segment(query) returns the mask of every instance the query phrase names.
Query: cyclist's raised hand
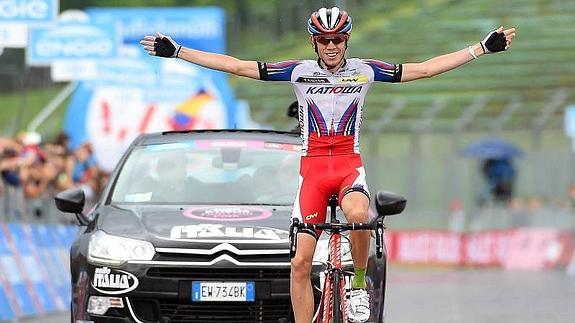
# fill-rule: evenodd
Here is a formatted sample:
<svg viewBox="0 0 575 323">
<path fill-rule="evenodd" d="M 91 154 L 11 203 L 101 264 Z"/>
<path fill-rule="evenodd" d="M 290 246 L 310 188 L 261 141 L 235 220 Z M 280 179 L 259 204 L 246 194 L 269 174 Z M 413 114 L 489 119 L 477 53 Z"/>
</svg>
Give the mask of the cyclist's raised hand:
<svg viewBox="0 0 575 323">
<path fill-rule="evenodd" d="M 507 50 L 510 46 L 512 41 L 515 36 L 515 28 L 503 29 L 503 25 L 496 30 L 489 33 L 480 43 L 484 53 L 489 54 Z"/>
<path fill-rule="evenodd" d="M 257 61 L 244 61 L 231 56 L 198 50 L 180 45 L 170 37 L 157 32 L 156 36 L 146 36 L 139 42 L 149 55 L 162 57 L 179 58 L 188 62 L 202 66 L 211 69 L 251 78 L 256 79 L 260 79 L 260 69 Z"/>
<path fill-rule="evenodd" d="M 149 55 L 156 56 L 172 58 L 177 58 L 182 46 L 180 45 L 170 37 L 164 35 L 158 32 L 156 36 L 146 36 L 139 42 L 148 53 Z"/>
</svg>

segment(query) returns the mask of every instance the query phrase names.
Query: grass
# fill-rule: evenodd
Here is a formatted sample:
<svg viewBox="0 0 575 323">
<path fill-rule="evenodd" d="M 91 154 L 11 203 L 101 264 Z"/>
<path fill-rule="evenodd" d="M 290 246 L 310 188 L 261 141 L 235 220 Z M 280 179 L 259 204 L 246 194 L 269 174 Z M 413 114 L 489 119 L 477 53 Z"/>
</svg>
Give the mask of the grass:
<svg viewBox="0 0 575 323">
<path fill-rule="evenodd" d="M 60 85 L 53 85 L 55 86 L 43 89 L 25 91 L 18 93 L 0 93 L 0 135 L 13 137 L 18 133 L 27 129 L 28 125 L 38 114 L 58 93 L 64 87 Z M 51 138 L 62 129 L 65 110 L 65 106 L 68 106 L 66 101 L 36 130 L 42 134 L 44 138 Z"/>
</svg>

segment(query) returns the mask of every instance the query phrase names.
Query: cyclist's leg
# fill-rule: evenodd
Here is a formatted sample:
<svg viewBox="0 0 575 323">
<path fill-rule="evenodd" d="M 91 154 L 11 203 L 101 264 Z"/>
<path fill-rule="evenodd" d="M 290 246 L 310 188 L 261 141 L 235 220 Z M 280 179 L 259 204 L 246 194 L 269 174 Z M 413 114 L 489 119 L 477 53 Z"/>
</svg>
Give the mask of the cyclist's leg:
<svg viewBox="0 0 575 323">
<path fill-rule="evenodd" d="M 340 186 L 339 199 L 341 208 L 348 222 L 361 222 L 365 223 L 369 221 L 368 211 L 369 205 L 369 193 L 365 177 L 365 172 L 359 155 L 355 155 L 348 158 L 347 163 L 348 171 Z M 350 236 L 352 247 L 352 256 L 355 268 L 367 268 L 367 262 L 369 253 L 370 231 L 351 231 Z"/>
<path fill-rule="evenodd" d="M 366 283 L 365 276 L 367 268 L 367 262 L 369 254 L 370 238 L 370 231 L 353 231 L 349 234 L 352 246 L 352 255 L 355 275 L 351 284 L 353 288 L 359 288 L 350 290 L 348 304 L 344 307 L 347 313 L 347 319 L 351 322 L 366 322 L 370 316 L 370 302 L 366 287 Z M 367 212 L 369 205 L 369 200 L 365 194 L 360 192 L 355 191 L 345 195 L 341 204 L 343 210 L 349 222 L 367 222 L 368 217 Z"/>
<path fill-rule="evenodd" d="M 302 233 L 297 235 L 297 249 L 295 257 L 291 261 L 291 269 L 290 290 L 292 306 L 294 313 L 296 323 L 308 323 L 312 321 L 313 316 L 314 300 L 310 274 L 312 267 L 312 261 L 316 243 L 315 237 L 309 234 Z"/>
<path fill-rule="evenodd" d="M 351 322 L 365 322 L 369 319 L 370 313 L 370 305 L 369 296 L 365 288 L 365 272 L 369 255 L 370 235 L 369 231 L 353 231 L 349 234 L 352 246 L 352 257 L 356 274 L 352 283 L 352 287 L 360 288 L 351 291 L 349 302 L 347 308 L 348 320 Z M 365 173 L 359 156 L 355 156 L 349 159 L 350 172 L 343 180 L 340 190 L 340 205 L 345 215 L 348 222 L 368 222 L 369 194 L 365 180 Z"/>
<path fill-rule="evenodd" d="M 313 231 L 300 231 L 297 237 L 297 248 L 295 257 L 291 261 L 291 270 L 290 289 L 292 305 L 296 321 L 296 323 L 310 323 L 313 318 L 314 301 L 311 280 L 311 274 L 313 257 L 315 250 L 316 242 L 320 233 Z M 300 181 L 292 215 L 303 222 L 325 222 L 326 212 L 329 195 L 321 189 L 321 179 L 315 177 L 322 173 L 312 169 L 317 160 L 316 156 L 312 161 L 308 158 L 302 157 L 300 169 Z"/>
<path fill-rule="evenodd" d="M 368 215 L 369 199 L 363 192 L 353 191 L 344 196 L 340 204 L 348 222 L 361 222 L 365 223 L 368 222 Z M 363 230 L 361 231 L 353 231 L 350 233 L 350 237 L 352 248 L 352 255 L 354 266 L 354 268 L 360 268 L 364 269 L 367 268 L 367 262 L 369 253 L 370 239 L 370 232 Z"/>
</svg>

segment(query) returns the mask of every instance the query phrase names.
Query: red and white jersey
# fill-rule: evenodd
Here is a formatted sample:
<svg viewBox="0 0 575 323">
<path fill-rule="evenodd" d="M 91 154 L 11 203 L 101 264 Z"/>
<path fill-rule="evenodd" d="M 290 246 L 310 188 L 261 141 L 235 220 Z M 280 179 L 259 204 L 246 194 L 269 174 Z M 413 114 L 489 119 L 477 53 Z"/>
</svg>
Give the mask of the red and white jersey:
<svg viewBox="0 0 575 323">
<path fill-rule="evenodd" d="M 259 62 L 260 79 L 268 81 L 287 81 L 292 83 L 299 105 L 299 120 L 303 144 L 302 155 L 307 156 L 317 156 L 351 154 L 359 154 L 359 140 L 364 102 L 369 87 L 374 81 L 389 82 L 401 82 L 402 64 L 391 64 L 377 60 L 352 58 L 345 60 L 344 65 L 337 71 L 333 73 L 321 67 L 317 61 L 310 60 L 294 61 L 287 61 L 276 63 L 265 63 Z"/>
</svg>

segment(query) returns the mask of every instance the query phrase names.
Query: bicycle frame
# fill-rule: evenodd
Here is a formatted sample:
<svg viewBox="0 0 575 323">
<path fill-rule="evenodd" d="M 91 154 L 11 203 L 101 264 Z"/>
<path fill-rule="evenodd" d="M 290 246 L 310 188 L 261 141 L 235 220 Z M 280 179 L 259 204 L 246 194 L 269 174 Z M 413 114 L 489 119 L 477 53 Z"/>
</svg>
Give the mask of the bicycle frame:
<svg viewBox="0 0 575 323">
<path fill-rule="evenodd" d="M 341 322 L 347 322 L 347 304 L 342 296 L 345 295 L 345 278 L 341 264 L 341 233 L 337 228 L 331 232 L 328 245 L 329 253 L 325 274 L 324 285 L 322 291 L 321 303 L 318 309 L 318 314 L 323 313 L 317 316 L 316 321 L 318 323 L 338 322 L 341 314 Z M 333 202 L 333 199 L 330 199 L 330 223 L 340 223 L 336 218 L 336 211 L 337 201 Z"/>
</svg>

